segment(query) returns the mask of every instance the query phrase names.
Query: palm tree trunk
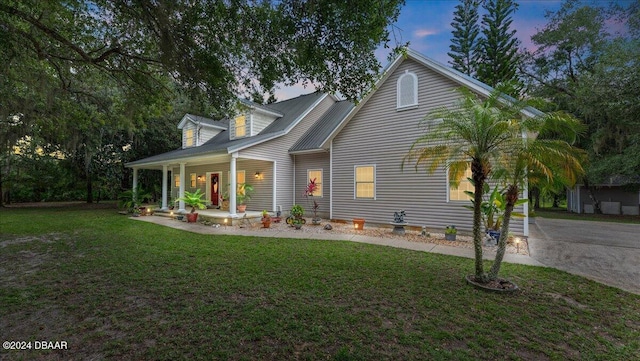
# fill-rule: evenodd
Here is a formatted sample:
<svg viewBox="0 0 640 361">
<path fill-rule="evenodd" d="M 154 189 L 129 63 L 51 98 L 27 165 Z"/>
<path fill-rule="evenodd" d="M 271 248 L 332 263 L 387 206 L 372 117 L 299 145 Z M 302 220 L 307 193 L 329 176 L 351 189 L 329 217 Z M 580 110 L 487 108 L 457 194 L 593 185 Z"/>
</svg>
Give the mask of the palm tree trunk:
<svg viewBox="0 0 640 361">
<path fill-rule="evenodd" d="M 498 247 L 495 258 L 488 275 L 488 280 L 496 280 L 499 273 L 506 249 L 506 242 L 508 237 L 511 215 L 518 198 L 518 187 L 512 185 L 508 189 L 506 196 L 506 203 L 500 235 L 498 242 Z"/>
<path fill-rule="evenodd" d="M 484 184 L 483 179 L 475 179 L 474 190 L 473 231 L 473 235 L 475 259 L 475 275 L 476 281 L 482 282 L 486 282 L 487 278 L 483 268 L 482 232 L 481 232 L 482 210 L 481 212 L 482 195 Z"/>
</svg>

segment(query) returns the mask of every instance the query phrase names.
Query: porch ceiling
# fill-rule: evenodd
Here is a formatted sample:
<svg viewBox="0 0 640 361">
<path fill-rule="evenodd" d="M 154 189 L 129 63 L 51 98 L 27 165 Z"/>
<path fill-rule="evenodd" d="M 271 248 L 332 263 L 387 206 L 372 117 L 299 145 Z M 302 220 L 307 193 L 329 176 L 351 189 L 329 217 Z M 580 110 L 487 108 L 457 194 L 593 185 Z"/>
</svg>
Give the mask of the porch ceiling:
<svg viewBox="0 0 640 361">
<path fill-rule="evenodd" d="M 231 155 L 226 153 L 222 154 L 213 154 L 203 155 L 160 161 L 150 162 L 141 164 L 137 164 L 131 168 L 139 169 L 162 170 L 163 166 L 166 165 L 169 167 L 178 167 L 181 163 L 185 163 L 189 166 L 194 166 L 207 164 L 220 163 L 225 163 L 230 161 Z"/>
</svg>

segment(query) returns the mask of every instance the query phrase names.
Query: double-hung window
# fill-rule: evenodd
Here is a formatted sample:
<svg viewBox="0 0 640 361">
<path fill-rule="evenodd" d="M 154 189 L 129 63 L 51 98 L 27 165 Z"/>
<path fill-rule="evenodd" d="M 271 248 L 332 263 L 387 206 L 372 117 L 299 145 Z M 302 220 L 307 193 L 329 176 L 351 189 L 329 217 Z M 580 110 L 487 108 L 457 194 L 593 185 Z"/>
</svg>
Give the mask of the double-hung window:
<svg viewBox="0 0 640 361">
<path fill-rule="evenodd" d="M 375 199 L 375 165 L 365 165 L 363 166 L 355 166 L 354 171 L 354 199 Z"/>
</svg>

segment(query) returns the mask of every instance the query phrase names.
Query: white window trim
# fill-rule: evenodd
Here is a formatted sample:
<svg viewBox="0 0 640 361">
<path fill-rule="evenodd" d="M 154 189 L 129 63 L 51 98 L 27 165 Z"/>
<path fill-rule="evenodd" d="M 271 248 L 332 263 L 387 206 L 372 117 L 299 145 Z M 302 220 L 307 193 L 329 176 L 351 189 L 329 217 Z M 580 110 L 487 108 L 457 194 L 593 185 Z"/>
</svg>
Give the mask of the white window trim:
<svg viewBox="0 0 640 361">
<path fill-rule="evenodd" d="M 250 129 L 251 125 L 250 124 L 250 114 L 246 113 L 243 113 L 236 115 L 233 120 L 233 133 L 234 139 L 238 139 L 245 138 L 249 136 L 250 136 Z M 237 122 L 236 124 L 237 119 L 242 116 L 244 116 L 245 121 L 244 126 L 244 135 L 240 136 L 237 135 Z"/>
<path fill-rule="evenodd" d="M 319 198 L 323 198 L 324 196 L 324 183 L 323 181 L 324 173 L 322 168 L 316 168 L 314 169 L 307 169 L 307 182 L 306 184 L 308 185 L 310 181 L 309 173 L 313 171 L 319 171 L 320 173 L 320 183 L 322 186 L 321 191 L 322 189 L 322 194 L 320 195 L 315 195 L 312 197 Z"/>
<path fill-rule="evenodd" d="M 414 109 L 418 107 L 419 104 L 418 99 L 418 79 L 416 74 L 405 70 L 405 73 L 400 76 L 397 81 L 396 87 L 397 92 L 396 96 L 397 104 L 397 111 Z M 405 76 L 409 76 L 413 78 L 414 94 L 414 103 L 405 105 L 400 104 L 401 95 L 400 86 L 401 81 Z"/>
<path fill-rule="evenodd" d="M 354 165 L 353 172 L 353 200 L 376 200 L 377 194 L 377 175 L 376 177 L 377 171 L 375 164 L 360 164 Z M 373 167 L 373 198 L 357 197 L 357 188 L 356 175 L 356 171 L 358 167 Z"/>
</svg>

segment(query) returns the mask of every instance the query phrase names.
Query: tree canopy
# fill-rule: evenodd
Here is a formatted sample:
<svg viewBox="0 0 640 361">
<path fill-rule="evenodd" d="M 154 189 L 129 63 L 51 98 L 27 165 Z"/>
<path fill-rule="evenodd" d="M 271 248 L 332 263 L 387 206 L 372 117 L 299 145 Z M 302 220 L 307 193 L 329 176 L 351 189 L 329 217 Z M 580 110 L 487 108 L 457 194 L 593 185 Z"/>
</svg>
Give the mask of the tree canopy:
<svg viewBox="0 0 640 361">
<path fill-rule="evenodd" d="M 581 140 L 581 145 L 589 154 L 589 163 L 585 180 L 588 185 L 605 182 L 612 176 L 624 182 L 636 183 L 640 168 L 640 65 L 639 11 L 640 2 L 634 1 L 625 8 L 614 4 L 604 8 L 571 0 L 565 2 L 558 11 L 547 15 L 548 24 L 531 38 L 538 49 L 524 53 L 525 62 L 520 70 L 525 77 L 532 94 L 551 100 L 560 109 L 570 112 L 585 122 L 588 127 L 587 136 Z"/>
<path fill-rule="evenodd" d="M 478 51 L 480 30 L 478 22 L 479 18 L 478 12 L 479 0 L 463 0 L 457 5 L 455 9 L 453 22 L 450 24 L 453 28 L 450 50 L 447 54 L 451 59 L 449 62 L 455 69 L 470 76 L 474 76 L 477 70 L 479 53 Z"/>
<path fill-rule="evenodd" d="M 232 1 L 228 2 L 199 0 L 121 1 L 99 0 L 90 2 L 78 0 L 64 1 L 7 1 L 0 2 L 0 30 L 8 48 L 24 48 L 20 55 L 43 60 L 51 66 L 63 88 L 68 87 L 71 80 L 67 71 L 74 68 L 91 67 L 101 70 L 123 85 L 148 87 L 158 80 L 153 78 L 159 74 L 169 74 L 183 87 L 197 94 L 205 94 L 213 105 L 224 105 L 240 93 L 250 94 L 254 90 L 270 91 L 276 83 L 314 82 L 323 90 L 340 93 L 351 99 L 357 99 L 369 89 L 381 67 L 373 52 L 381 44 L 389 45 L 390 25 L 397 19 L 402 0 L 372 2 L 364 0 L 347 2 L 337 1 Z"/>
<path fill-rule="evenodd" d="M 371 88 L 381 67 L 373 52 L 382 44 L 398 52 L 401 44 L 390 45 L 391 24 L 397 19 L 403 0 L 367 1 L 251 1 L 161 0 L 157 1 L 71 0 L 1 0 L 0 5 L 0 120 L 3 126 L 0 130 L 0 194 L 3 182 L 12 172 L 9 160 L 13 145 L 25 136 L 59 153 L 87 185 L 87 199 L 91 199 L 93 181 L 101 174 L 117 174 L 104 168 L 105 163 L 117 169 L 128 156 L 121 150 L 131 143 L 137 156 L 149 155 L 136 138 L 154 135 L 166 121 L 175 123 L 176 111 L 184 101 L 192 105 L 190 111 L 206 115 L 220 115 L 231 108 L 239 96 L 272 101 L 275 84 L 312 83 L 321 90 L 340 93 L 350 99 L 358 99 Z M 172 141 L 155 143 L 170 147 L 179 136 L 172 131 Z M 104 159 L 105 154 L 114 155 L 111 160 Z M 155 147 L 154 152 L 169 151 Z"/>
</svg>

